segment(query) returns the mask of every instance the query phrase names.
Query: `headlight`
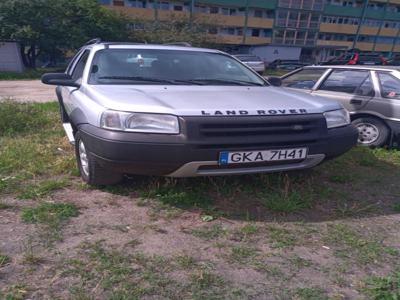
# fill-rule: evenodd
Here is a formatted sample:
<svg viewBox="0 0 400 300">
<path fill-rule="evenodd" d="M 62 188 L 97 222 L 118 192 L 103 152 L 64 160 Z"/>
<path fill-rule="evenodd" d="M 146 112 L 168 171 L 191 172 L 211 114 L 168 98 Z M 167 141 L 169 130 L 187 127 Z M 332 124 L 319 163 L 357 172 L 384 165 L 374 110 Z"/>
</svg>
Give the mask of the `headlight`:
<svg viewBox="0 0 400 300">
<path fill-rule="evenodd" d="M 112 110 L 103 112 L 100 123 L 101 127 L 108 129 L 134 132 L 151 133 L 179 134 L 179 122 L 177 117 L 172 115 L 162 114 L 133 113 L 114 111 L 110 111 Z"/>
<path fill-rule="evenodd" d="M 350 116 L 348 111 L 344 109 L 340 109 L 340 110 L 329 111 L 324 113 L 325 119 L 326 117 L 327 127 L 329 128 L 333 128 L 343 126 L 350 124 Z"/>
</svg>

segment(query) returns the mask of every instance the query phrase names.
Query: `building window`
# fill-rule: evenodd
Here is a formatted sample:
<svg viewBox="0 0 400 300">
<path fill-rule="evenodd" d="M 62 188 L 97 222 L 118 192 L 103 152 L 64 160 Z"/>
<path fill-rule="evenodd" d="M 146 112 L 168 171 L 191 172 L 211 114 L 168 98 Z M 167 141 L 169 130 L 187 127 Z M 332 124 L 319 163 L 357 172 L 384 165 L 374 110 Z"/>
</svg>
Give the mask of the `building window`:
<svg viewBox="0 0 400 300">
<path fill-rule="evenodd" d="M 219 12 L 219 7 L 210 7 L 210 14 L 218 14 Z"/>
<path fill-rule="evenodd" d="M 254 13 L 254 17 L 258 18 L 262 18 L 263 16 L 263 11 L 261 10 L 255 10 Z"/>
</svg>

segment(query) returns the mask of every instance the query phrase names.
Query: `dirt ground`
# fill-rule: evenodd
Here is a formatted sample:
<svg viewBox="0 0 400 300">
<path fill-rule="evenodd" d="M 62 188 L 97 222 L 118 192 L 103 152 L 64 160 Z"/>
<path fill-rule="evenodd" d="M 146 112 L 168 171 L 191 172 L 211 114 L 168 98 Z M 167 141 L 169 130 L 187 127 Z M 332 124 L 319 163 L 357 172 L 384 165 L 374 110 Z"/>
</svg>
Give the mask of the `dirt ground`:
<svg viewBox="0 0 400 300">
<path fill-rule="evenodd" d="M 55 87 L 42 84 L 39 80 L 29 80 L 1 81 L 0 79 L 0 99 L 6 99 L 10 98 L 19 101 L 43 102 L 56 101 Z"/>
</svg>

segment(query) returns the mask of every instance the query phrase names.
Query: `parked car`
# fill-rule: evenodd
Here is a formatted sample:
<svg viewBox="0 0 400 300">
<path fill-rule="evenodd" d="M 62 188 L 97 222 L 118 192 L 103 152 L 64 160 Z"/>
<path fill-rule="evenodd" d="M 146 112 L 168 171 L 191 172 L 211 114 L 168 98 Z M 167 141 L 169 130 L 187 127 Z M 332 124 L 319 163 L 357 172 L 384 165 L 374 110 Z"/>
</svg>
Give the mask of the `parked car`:
<svg viewBox="0 0 400 300">
<path fill-rule="evenodd" d="M 268 69 L 272 69 L 273 70 L 277 69 L 280 70 L 294 70 L 303 67 L 305 64 L 301 62 L 298 60 L 284 60 L 278 59 L 268 64 Z"/>
<path fill-rule="evenodd" d="M 386 65 L 393 66 L 400 66 L 400 55 L 396 55 L 394 56 L 387 61 Z"/>
<path fill-rule="evenodd" d="M 391 146 L 400 146 L 400 68 L 396 67 L 382 66 L 307 66 L 285 75 L 281 78 L 282 86 L 291 90 L 301 90 L 311 94 L 320 96 L 338 101 L 350 112 L 352 123 L 359 129 L 359 137 L 358 142 L 363 145 L 370 146 L 382 146 L 388 144 Z"/>
<path fill-rule="evenodd" d="M 339 103 L 293 91 L 289 92 L 270 85 L 266 80 L 231 56 L 216 50 L 176 46 L 146 45 L 98 42 L 82 47 L 64 73 L 46 74 L 42 76 L 42 83 L 57 85 L 56 92 L 60 106 L 62 122 L 70 142 L 74 144 L 79 170 L 84 181 L 96 185 L 113 184 L 119 182 L 124 174 L 155 175 L 178 177 L 224 175 L 284 171 L 314 167 L 325 160 L 343 154 L 356 144 L 358 132 L 350 122 L 349 114 Z"/>
<path fill-rule="evenodd" d="M 265 71 L 265 64 L 263 60 L 257 56 L 253 55 L 245 55 L 241 54 L 239 55 L 234 55 L 235 57 L 248 66 L 257 72 L 261 74 L 263 74 Z"/>
<path fill-rule="evenodd" d="M 322 63 L 322 65 L 385 65 L 387 64 L 387 60 L 382 56 L 376 53 L 349 52 L 340 56 L 327 61 L 327 62 Z"/>
</svg>

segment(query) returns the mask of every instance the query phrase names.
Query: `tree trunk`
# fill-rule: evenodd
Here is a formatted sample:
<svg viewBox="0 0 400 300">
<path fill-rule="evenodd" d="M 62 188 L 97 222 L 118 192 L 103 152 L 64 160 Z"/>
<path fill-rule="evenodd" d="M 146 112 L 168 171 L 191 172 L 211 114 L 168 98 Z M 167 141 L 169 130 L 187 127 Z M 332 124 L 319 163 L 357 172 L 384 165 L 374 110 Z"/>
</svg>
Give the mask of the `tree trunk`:
<svg viewBox="0 0 400 300">
<path fill-rule="evenodd" d="M 26 52 L 26 48 L 25 44 L 22 44 L 21 42 L 20 46 L 20 50 L 22 61 L 24 65 L 26 68 L 30 68 L 29 62 L 27 56 Z"/>
</svg>

